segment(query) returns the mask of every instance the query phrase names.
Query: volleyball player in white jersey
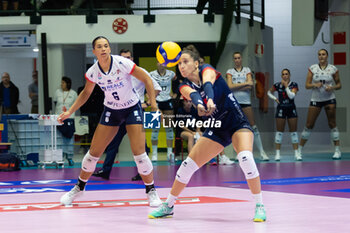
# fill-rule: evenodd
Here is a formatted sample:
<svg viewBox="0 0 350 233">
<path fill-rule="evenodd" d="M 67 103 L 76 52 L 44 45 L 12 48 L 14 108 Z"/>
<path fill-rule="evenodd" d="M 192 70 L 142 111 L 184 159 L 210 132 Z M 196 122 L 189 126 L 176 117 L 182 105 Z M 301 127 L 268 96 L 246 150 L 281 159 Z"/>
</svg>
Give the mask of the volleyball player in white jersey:
<svg viewBox="0 0 350 233">
<path fill-rule="evenodd" d="M 168 123 L 172 118 L 174 114 L 172 102 L 171 91 L 171 83 L 173 79 L 176 79 L 176 76 L 174 72 L 167 69 L 159 63 L 157 63 L 157 70 L 150 72 L 151 77 L 161 86 L 162 90 L 156 98 L 157 103 L 159 108 L 162 113 L 163 117 L 165 116 L 166 125 L 170 125 Z M 172 126 L 167 128 L 165 128 L 166 133 L 167 149 L 167 157 L 168 161 L 174 161 L 173 146 L 174 135 Z M 152 161 L 156 161 L 158 158 L 157 150 L 158 146 L 158 141 L 159 129 L 153 129 L 151 137 L 152 145 Z"/>
<path fill-rule="evenodd" d="M 234 52 L 233 57 L 235 67 L 227 71 L 226 74 L 227 83 L 241 107 L 244 113 L 247 117 L 252 128 L 254 132 L 254 141 L 260 153 L 260 156 L 263 161 L 268 161 L 269 159 L 265 152 L 263 148 L 259 131 L 256 125 L 255 126 L 255 121 L 252 107 L 251 106 L 251 90 L 253 86 L 253 80 L 250 68 L 242 66 L 242 56 L 240 52 Z"/>
<path fill-rule="evenodd" d="M 312 89 L 311 101 L 309 106 L 307 120 L 306 125 L 301 135 L 301 138 L 299 146 L 300 154 L 303 147 L 309 138 L 317 118 L 323 107 L 324 107 L 327 116 L 329 128 L 331 129 L 331 139 L 333 140 L 335 147 L 335 152 L 332 158 L 335 159 L 341 159 L 341 153 L 339 148 L 340 142 L 339 137 L 339 133 L 338 129 L 336 125 L 336 99 L 335 95 L 334 90 L 339 90 L 341 86 L 338 69 L 333 65 L 328 63 L 328 51 L 324 49 L 320 49 L 318 52 L 318 56 L 319 64 L 310 65 L 305 84 L 306 89 Z"/>
<path fill-rule="evenodd" d="M 118 131 L 120 125 L 126 122 L 126 128 L 130 142 L 131 147 L 138 170 L 146 186 L 146 192 L 151 206 L 156 206 L 162 203 L 154 187 L 153 172 L 153 166 L 145 151 L 145 134 L 143 128 L 143 117 L 141 105 L 138 95 L 132 85 L 132 76 L 145 83 L 146 89 L 150 99 L 152 111 L 157 111 L 157 105 L 155 99 L 155 94 L 152 82 L 148 75 L 139 67 L 129 59 L 120 56 L 110 55 L 111 51 L 109 42 L 107 38 L 100 36 L 93 40 L 92 45 L 94 54 L 98 60 L 86 73 L 85 77 L 87 81 L 83 90 L 69 110 L 59 115 L 58 119 L 59 123 L 66 119 L 86 102 L 97 83 L 104 92 L 105 96 L 104 103 L 104 110 L 101 116 L 100 121 L 96 129 L 92 140 L 90 149 L 83 159 L 81 172 L 77 184 L 68 192 L 62 196 L 60 202 L 65 205 L 69 205 L 78 197 L 83 193 L 86 183 L 94 171 L 98 160 Z"/>
</svg>

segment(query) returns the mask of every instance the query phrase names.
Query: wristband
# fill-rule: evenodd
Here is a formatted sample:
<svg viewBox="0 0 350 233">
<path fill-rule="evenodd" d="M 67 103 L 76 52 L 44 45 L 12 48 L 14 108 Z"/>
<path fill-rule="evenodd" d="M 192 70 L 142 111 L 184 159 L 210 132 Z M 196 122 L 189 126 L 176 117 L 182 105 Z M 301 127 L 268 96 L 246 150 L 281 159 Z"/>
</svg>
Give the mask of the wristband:
<svg viewBox="0 0 350 233">
<path fill-rule="evenodd" d="M 286 89 L 286 92 L 288 96 L 290 99 L 294 99 L 295 95 L 295 93 L 290 90 L 288 86 Z"/>
<path fill-rule="evenodd" d="M 214 100 L 214 93 L 213 86 L 211 82 L 206 82 L 205 84 L 204 82 L 203 88 L 206 95 L 207 99 L 211 99 Z"/>
<path fill-rule="evenodd" d="M 198 104 L 202 104 L 203 106 L 203 102 L 202 99 L 200 95 L 197 91 L 193 91 L 195 92 L 190 93 L 190 97 L 193 104 L 194 104 L 197 108 Z"/>
</svg>

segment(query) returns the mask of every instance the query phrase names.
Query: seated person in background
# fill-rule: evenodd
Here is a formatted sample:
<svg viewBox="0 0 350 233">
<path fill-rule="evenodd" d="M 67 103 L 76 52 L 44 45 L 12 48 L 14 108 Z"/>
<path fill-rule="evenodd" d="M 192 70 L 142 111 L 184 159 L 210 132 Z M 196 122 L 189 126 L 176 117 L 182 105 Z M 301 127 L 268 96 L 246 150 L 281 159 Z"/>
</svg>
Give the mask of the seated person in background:
<svg viewBox="0 0 350 233">
<path fill-rule="evenodd" d="M 189 154 L 193 147 L 196 142 L 202 135 L 200 128 L 196 128 L 189 126 L 187 127 L 178 127 L 179 133 L 181 138 L 185 140 L 187 140 L 188 150 Z M 186 125 L 187 118 L 188 119 L 198 119 L 198 117 L 196 109 L 192 106 L 192 102 L 189 100 L 183 100 L 182 103 L 182 107 L 179 108 L 176 115 L 177 121 L 181 120 L 185 122 Z"/>
</svg>

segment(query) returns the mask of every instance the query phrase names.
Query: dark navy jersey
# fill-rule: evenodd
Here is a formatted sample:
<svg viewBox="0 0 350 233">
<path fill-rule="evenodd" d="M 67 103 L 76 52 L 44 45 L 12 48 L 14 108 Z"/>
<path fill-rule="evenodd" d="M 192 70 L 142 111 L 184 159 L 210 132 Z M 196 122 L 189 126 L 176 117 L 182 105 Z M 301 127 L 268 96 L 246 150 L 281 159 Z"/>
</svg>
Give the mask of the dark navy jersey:
<svg viewBox="0 0 350 233">
<path fill-rule="evenodd" d="M 238 103 L 228 86 L 226 82 L 221 75 L 221 73 L 215 70 L 212 66 L 208 64 L 203 64 L 205 65 L 199 66 L 199 72 L 200 84 L 198 85 L 185 78 L 183 82 L 180 84 L 179 89 L 185 86 L 188 86 L 197 91 L 200 95 L 206 106 L 207 100 L 203 87 L 203 72 L 207 69 L 213 69 L 216 73 L 216 79 L 213 85 L 214 95 L 214 99 L 213 101 L 216 106 L 216 111 L 212 114 L 212 118 L 218 119 L 222 118 L 225 113 L 229 110 L 240 108 Z"/>
<path fill-rule="evenodd" d="M 278 92 L 278 99 L 280 103 L 279 106 L 282 107 L 290 107 L 295 106 L 294 101 L 294 99 L 290 99 L 287 94 L 286 91 L 285 87 L 280 83 L 282 82 L 278 82 L 273 85 L 274 90 Z M 298 90 L 298 86 L 296 82 L 290 82 L 288 86 L 291 91 L 294 89 Z"/>
</svg>

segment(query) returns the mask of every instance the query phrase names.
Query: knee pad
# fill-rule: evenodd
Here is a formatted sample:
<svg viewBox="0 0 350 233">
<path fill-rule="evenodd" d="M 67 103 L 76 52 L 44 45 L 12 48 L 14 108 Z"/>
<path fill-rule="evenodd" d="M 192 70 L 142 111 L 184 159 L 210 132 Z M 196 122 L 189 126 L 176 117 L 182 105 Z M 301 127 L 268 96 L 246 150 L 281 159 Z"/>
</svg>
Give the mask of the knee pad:
<svg viewBox="0 0 350 233">
<path fill-rule="evenodd" d="M 305 127 L 303 131 L 302 130 L 301 138 L 307 140 L 308 140 L 311 134 L 311 129 L 309 129 Z"/>
<path fill-rule="evenodd" d="M 259 136 L 260 134 L 258 129 L 256 125 L 253 125 L 252 127 L 254 135 L 255 136 Z"/>
<path fill-rule="evenodd" d="M 134 159 L 137 166 L 138 172 L 139 174 L 144 175 L 149 175 L 153 170 L 153 166 L 151 161 L 147 155 L 145 151 L 143 154 L 139 155 L 134 155 Z"/>
<path fill-rule="evenodd" d="M 336 127 L 332 129 L 331 130 L 331 139 L 334 141 L 339 141 L 339 132 L 337 127 Z"/>
<path fill-rule="evenodd" d="M 189 157 L 187 157 L 182 163 L 180 167 L 177 172 L 176 176 L 176 180 L 184 184 L 188 184 L 188 183 L 190 179 L 194 173 L 196 171 L 199 169 L 198 165 Z"/>
<path fill-rule="evenodd" d="M 153 129 L 152 132 L 151 136 L 151 140 L 155 140 L 154 141 L 158 140 L 159 130 L 160 129 Z"/>
<path fill-rule="evenodd" d="M 299 142 L 298 137 L 298 136 L 297 132 L 292 132 L 290 133 L 291 139 L 292 144 L 297 144 Z"/>
<path fill-rule="evenodd" d="M 259 176 L 259 173 L 256 166 L 253 156 L 252 152 L 248 151 L 242 151 L 237 155 L 239 162 L 239 164 L 247 180 L 248 179 L 253 179 Z"/>
<path fill-rule="evenodd" d="M 281 144 L 282 142 L 283 136 L 283 132 L 281 132 L 277 131 L 275 135 L 275 143 L 277 144 Z"/>
<path fill-rule="evenodd" d="M 173 128 L 165 128 L 166 134 L 166 139 L 169 140 L 173 140 L 174 139 Z"/>
<path fill-rule="evenodd" d="M 99 159 L 98 157 L 95 157 L 90 154 L 89 151 L 88 151 L 84 157 L 82 161 L 82 170 L 86 172 L 94 172 L 94 171 L 96 167 L 96 165 Z"/>
</svg>

